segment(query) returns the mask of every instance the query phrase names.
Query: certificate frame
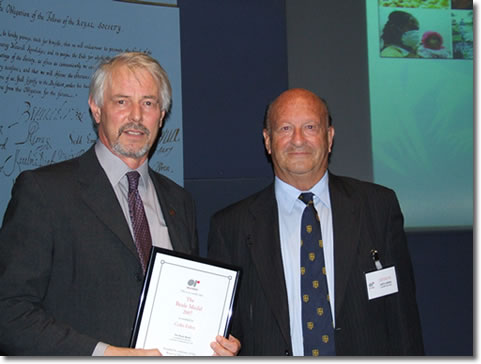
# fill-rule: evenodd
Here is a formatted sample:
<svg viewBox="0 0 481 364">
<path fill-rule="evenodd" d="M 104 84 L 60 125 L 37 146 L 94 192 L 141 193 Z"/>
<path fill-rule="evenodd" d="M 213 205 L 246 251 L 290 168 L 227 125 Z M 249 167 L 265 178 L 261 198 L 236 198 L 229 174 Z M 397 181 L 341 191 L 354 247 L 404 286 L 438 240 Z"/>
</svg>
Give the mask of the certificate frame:
<svg viewBox="0 0 481 364">
<path fill-rule="evenodd" d="M 135 318 L 129 347 L 150 349 L 157 348 L 165 356 L 209 356 L 214 353 L 209 344 L 215 340 L 216 335 L 222 335 L 227 337 L 230 330 L 231 320 L 241 272 L 239 267 L 199 257 L 189 255 L 153 246 L 147 268 Z"/>
</svg>

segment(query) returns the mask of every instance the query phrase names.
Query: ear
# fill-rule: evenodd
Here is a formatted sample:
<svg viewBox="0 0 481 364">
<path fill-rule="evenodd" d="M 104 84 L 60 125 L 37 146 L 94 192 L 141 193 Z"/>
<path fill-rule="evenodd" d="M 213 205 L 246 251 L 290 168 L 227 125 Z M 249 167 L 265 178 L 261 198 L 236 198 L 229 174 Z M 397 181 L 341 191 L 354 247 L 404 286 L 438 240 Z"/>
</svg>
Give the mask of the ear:
<svg viewBox="0 0 481 364">
<path fill-rule="evenodd" d="M 159 122 L 159 130 L 162 127 L 164 119 L 166 114 L 165 110 L 164 109 L 161 113 L 160 119 Z"/>
<path fill-rule="evenodd" d="M 88 102 L 92 115 L 94 119 L 97 124 L 100 124 L 101 116 L 101 109 L 94 101 L 92 97 L 89 97 Z"/>
<path fill-rule="evenodd" d="M 271 154 L 271 140 L 269 132 L 267 129 L 263 129 L 263 135 L 264 139 L 265 147 L 269 155 Z"/>
<path fill-rule="evenodd" d="M 329 153 L 331 152 L 332 148 L 333 141 L 335 133 L 334 127 L 333 126 L 329 126 L 328 129 L 328 149 Z"/>
</svg>

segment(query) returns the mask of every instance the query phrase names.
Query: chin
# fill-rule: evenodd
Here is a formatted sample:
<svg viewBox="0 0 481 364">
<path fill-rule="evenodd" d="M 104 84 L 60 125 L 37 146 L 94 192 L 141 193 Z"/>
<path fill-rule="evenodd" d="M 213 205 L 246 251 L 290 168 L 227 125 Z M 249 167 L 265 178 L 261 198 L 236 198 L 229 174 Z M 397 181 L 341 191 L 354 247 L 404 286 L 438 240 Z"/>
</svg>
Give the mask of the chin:
<svg viewBox="0 0 481 364">
<path fill-rule="evenodd" d="M 311 163 L 306 163 L 299 162 L 295 163 L 290 163 L 287 168 L 289 170 L 293 173 L 300 174 L 302 174 L 307 173 L 312 171 L 314 167 Z"/>
<path fill-rule="evenodd" d="M 146 145 L 138 147 L 127 146 L 118 144 L 114 146 L 114 150 L 119 154 L 126 157 L 130 158 L 139 159 L 147 155 L 150 149 L 150 146 Z"/>
</svg>

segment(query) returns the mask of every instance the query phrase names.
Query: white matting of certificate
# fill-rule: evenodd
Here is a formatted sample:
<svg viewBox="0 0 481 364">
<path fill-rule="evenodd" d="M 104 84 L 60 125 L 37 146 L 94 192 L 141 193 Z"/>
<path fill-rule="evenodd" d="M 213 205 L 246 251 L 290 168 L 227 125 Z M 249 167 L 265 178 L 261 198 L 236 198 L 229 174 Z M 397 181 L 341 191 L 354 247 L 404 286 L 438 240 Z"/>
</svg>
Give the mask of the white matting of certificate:
<svg viewBox="0 0 481 364">
<path fill-rule="evenodd" d="M 199 258 L 190 257 L 160 248 L 154 247 L 140 300 L 139 309 L 131 342 L 131 347 L 148 349 L 157 348 L 165 356 L 210 356 L 214 353 L 209 344 L 215 340 L 216 335 L 227 335 L 228 326 L 232 312 L 232 308 L 240 270 L 236 268 Z"/>
</svg>

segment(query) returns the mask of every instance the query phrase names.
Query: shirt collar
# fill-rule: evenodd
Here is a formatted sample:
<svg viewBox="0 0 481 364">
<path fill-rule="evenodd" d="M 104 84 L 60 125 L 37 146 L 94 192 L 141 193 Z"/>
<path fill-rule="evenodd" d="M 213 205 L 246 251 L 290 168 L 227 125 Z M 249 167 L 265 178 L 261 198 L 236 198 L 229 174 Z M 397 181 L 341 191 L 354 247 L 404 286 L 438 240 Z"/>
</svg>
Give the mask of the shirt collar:
<svg viewBox="0 0 481 364">
<path fill-rule="evenodd" d="M 330 208 L 330 200 L 328 184 L 329 179 L 329 175 L 327 170 L 324 175 L 319 182 L 314 185 L 309 191 L 302 191 L 283 181 L 276 176 L 275 179 L 275 193 L 277 201 L 279 206 L 284 209 L 289 213 L 291 213 L 294 207 L 295 203 L 300 202 L 298 198 L 302 192 L 311 192 L 315 195 L 314 200 L 315 204 L 319 202 L 323 204 L 328 208 Z"/>
<path fill-rule="evenodd" d="M 95 146 L 95 150 L 97 157 L 109 180 L 112 186 L 116 186 L 121 180 L 127 172 L 132 171 L 119 157 L 114 154 L 98 139 Z M 148 170 L 148 160 L 147 160 L 135 170 L 139 172 L 140 176 L 139 186 L 146 186 L 147 182 L 146 182 L 149 177 Z"/>
</svg>

